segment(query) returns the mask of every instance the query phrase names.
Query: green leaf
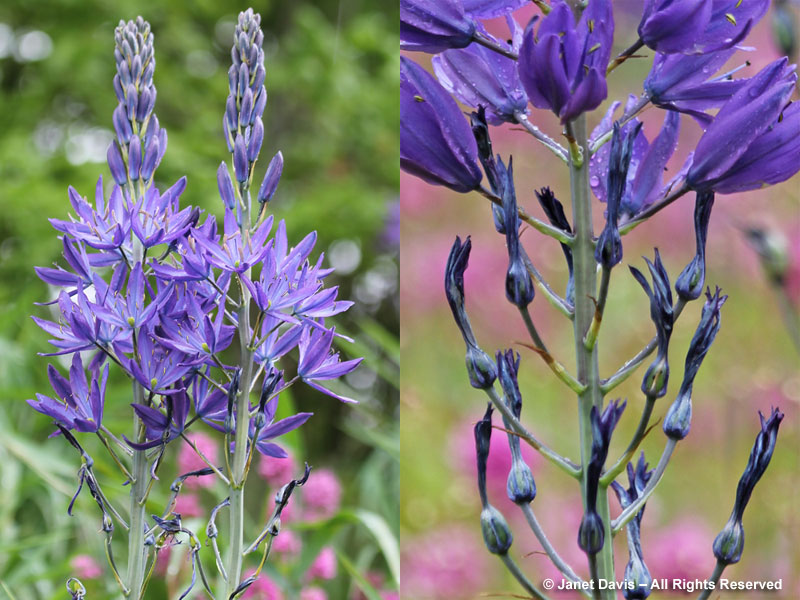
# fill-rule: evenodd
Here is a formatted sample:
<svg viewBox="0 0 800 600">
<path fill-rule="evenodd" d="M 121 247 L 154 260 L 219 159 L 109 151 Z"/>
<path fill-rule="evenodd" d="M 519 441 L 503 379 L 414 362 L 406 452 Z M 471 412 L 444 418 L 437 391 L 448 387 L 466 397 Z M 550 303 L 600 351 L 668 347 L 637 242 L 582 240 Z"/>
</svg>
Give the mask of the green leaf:
<svg viewBox="0 0 800 600">
<path fill-rule="evenodd" d="M 381 600 L 380 594 L 367 580 L 364 575 L 360 573 L 353 563 L 342 553 L 338 551 L 336 553 L 340 563 L 343 567 L 352 577 L 356 584 L 369 600 Z"/>
</svg>

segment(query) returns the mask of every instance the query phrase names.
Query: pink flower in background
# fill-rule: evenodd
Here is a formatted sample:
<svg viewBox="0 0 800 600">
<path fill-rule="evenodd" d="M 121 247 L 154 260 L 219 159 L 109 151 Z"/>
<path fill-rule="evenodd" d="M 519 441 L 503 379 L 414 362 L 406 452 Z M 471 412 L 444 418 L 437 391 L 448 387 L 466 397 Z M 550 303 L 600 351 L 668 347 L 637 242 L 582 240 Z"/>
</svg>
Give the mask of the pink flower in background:
<svg viewBox="0 0 800 600">
<path fill-rule="evenodd" d="M 291 530 L 282 529 L 277 537 L 275 537 L 272 547 L 272 551 L 280 554 L 293 556 L 299 554 L 301 547 L 301 539 Z"/>
<path fill-rule="evenodd" d="M 269 578 L 262 572 L 254 583 L 241 595 L 242 599 L 263 600 L 284 600 L 284 596 L 279 586 Z M 253 575 L 253 570 L 245 576 L 249 577 Z"/>
<path fill-rule="evenodd" d="M 428 533 L 411 538 L 404 538 L 402 562 L 403 567 L 402 592 L 405 597 L 421 600 L 452 600 L 474 598 L 477 590 L 486 583 L 487 571 L 487 562 L 491 558 L 481 541 L 478 527 L 469 527 L 456 523 L 442 526 Z"/>
<path fill-rule="evenodd" d="M 173 509 L 175 513 L 179 514 L 184 518 L 198 517 L 203 516 L 205 512 L 198 498 L 195 494 L 188 493 L 184 493 L 177 496 L 175 508 Z"/>
<path fill-rule="evenodd" d="M 100 577 L 103 572 L 99 564 L 90 556 L 82 554 L 72 558 L 70 565 L 73 570 L 76 577 L 80 579 L 95 579 Z"/>
<path fill-rule="evenodd" d="M 304 517 L 313 520 L 320 520 L 332 517 L 338 510 L 340 505 L 342 490 L 340 482 L 332 470 L 328 469 L 318 469 L 313 472 L 302 489 L 302 497 L 304 509 Z"/>
<path fill-rule="evenodd" d="M 647 541 L 645 558 L 653 578 L 705 579 L 715 566 L 715 558 L 710 550 L 715 534 L 703 520 L 690 516 L 683 516 L 670 522 L 660 531 L 651 536 Z"/>
<path fill-rule="evenodd" d="M 261 455 L 258 465 L 258 473 L 273 487 L 278 487 L 287 483 L 293 478 L 295 469 L 295 461 L 291 454 L 285 458 L 277 458 Z"/>
<path fill-rule="evenodd" d="M 336 576 L 337 568 L 337 559 L 334 551 L 332 547 L 328 546 L 322 549 L 311 565 L 306 575 L 309 580 L 316 578 L 324 580 L 328 580 L 332 579 Z"/>
<path fill-rule="evenodd" d="M 178 469 L 181 474 L 206 468 L 206 464 L 188 444 L 184 443 L 180 446 L 177 462 L 178 462 Z M 187 436 L 211 463 L 218 464 L 218 442 L 207 434 L 200 432 L 188 434 Z M 204 476 L 202 477 L 190 477 L 186 479 L 184 485 L 188 488 L 206 488 L 214 486 L 215 478 L 212 476 Z"/>
<path fill-rule="evenodd" d="M 300 600 L 327 600 L 328 596 L 326 592 L 321 588 L 317 587 L 308 587 L 302 589 L 300 593 Z"/>
<path fill-rule="evenodd" d="M 370 571 L 365 574 L 366 581 L 376 589 L 379 590 L 384 587 L 385 579 L 383 573 L 376 571 Z M 382 591 L 380 594 L 382 599 L 399 600 L 399 595 L 393 591 Z M 352 595 L 350 600 L 367 600 L 367 596 L 360 590 L 356 589 Z"/>
<path fill-rule="evenodd" d="M 172 550 L 171 546 L 166 546 L 158 550 L 156 557 L 155 574 L 161 577 L 166 575 L 168 568 Z"/>
</svg>

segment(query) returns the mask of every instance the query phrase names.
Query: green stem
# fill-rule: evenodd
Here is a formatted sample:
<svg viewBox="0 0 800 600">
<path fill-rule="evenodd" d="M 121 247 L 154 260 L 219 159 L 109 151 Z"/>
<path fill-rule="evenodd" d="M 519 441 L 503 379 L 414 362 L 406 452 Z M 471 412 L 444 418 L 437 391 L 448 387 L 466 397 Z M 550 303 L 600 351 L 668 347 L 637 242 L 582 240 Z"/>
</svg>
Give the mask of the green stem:
<svg viewBox="0 0 800 600">
<path fill-rule="evenodd" d="M 129 521 L 130 527 L 128 539 L 128 561 L 127 580 L 128 595 L 131 600 L 139 600 L 143 595 L 146 561 L 146 549 L 144 545 L 145 525 L 145 517 L 148 468 L 146 450 L 133 450 L 133 458 L 132 479 L 130 485 L 130 516 Z M 146 433 L 144 425 L 134 410 L 133 417 L 133 426 L 134 438 L 137 443 L 144 443 Z M 144 405 L 144 388 L 134 379 L 133 386 L 133 398 L 135 403 Z M 140 242 L 134 236 L 133 263 L 143 262 L 143 248 Z"/>
<path fill-rule="evenodd" d="M 507 554 L 498 555 L 509 571 L 517 580 L 524 589 L 533 597 L 539 600 L 548 600 L 547 596 L 542 593 L 525 575 L 519 568 L 515 561 Z"/>
<path fill-rule="evenodd" d="M 639 511 L 653 492 L 661 480 L 677 443 L 677 440 L 669 438 L 658 464 L 645 488 L 636 500 L 623 510 L 616 520 L 611 525 L 613 534 L 616 535 Z"/>
<path fill-rule="evenodd" d="M 520 507 L 531 529 L 539 541 L 548 557 L 565 577 L 572 582 L 582 586 L 584 582 L 564 560 L 560 556 L 547 538 L 530 505 L 531 504 L 519 504 Z M 589 598 L 589 594 L 581 587 L 582 593 Z"/>
<path fill-rule="evenodd" d="M 241 370 L 238 395 L 236 400 L 235 447 L 229 475 L 230 522 L 226 592 L 221 598 L 228 599 L 239 585 L 241 579 L 244 538 L 244 488 L 246 473 L 247 444 L 250 418 L 249 411 L 249 394 L 253 372 L 252 353 L 250 349 L 250 296 L 247 287 L 241 284 L 241 299 L 238 309 L 238 332 L 240 344 Z M 251 200 L 248 190 L 244 189 L 239 192 L 244 205 L 241 228 L 242 244 L 250 244 Z M 250 278 L 250 269 L 244 274 Z"/>
<path fill-rule="evenodd" d="M 724 563 L 717 561 L 713 572 L 707 581 L 713 584 L 709 586 L 698 595 L 697 600 L 707 600 L 713 591 L 717 589 L 717 583 L 723 572 L 726 567 Z"/>
<path fill-rule="evenodd" d="M 590 415 L 593 405 L 600 411 L 603 401 L 598 365 L 598 345 L 594 344 L 588 349 L 583 340 L 590 330 L 596 307 L 592 300 L 597 294 L 596 267 L 593 244 L 592 209 L 589 183 L 588 160 L 578 164 L 570 162 L 570 180 L 574 226 L 573 259 L 574 263 L 575 299 L 574 339 L 577 363 L 577 379 L 585 388 L 578 396 L 579 421 L 582 472 L 581 483 L 584 506 L 586 501 L 587 466 L 591 455 L 592 435 Z M 607 494 L 600 493 L 597 499 L 597 510 L 605 525 L 606 542 L 599 553 L 589 559 L 593 577 L 609 581 L 614 580 L 613 551 L 608 500 Z M 586 128 L 586 119 L 584 114 L 568 124 L 567 133 L 577 146 L 583 149 L 583 155 L 588 156 Z M 597 597 L 614 598 L 614 591 L 598 591 Z"/>
</svg>

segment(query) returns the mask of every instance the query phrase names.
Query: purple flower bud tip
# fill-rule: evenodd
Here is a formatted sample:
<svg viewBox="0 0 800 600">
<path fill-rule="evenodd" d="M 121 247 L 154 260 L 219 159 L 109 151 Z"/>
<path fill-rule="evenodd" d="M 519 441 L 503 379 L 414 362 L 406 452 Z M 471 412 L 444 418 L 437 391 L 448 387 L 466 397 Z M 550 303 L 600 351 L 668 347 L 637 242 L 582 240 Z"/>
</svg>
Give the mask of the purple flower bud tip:
<svg viewBox="0 0 800 600">
<path fill-rule="evenodd" d="M 258 201 L 261 203 L 266 203 L 270 201 L 276 192 L 282 173 L 284 162 L 282 153 L 278 151 L 269 163 L 266 173 L 258 194 Z"/>
<path fill-rule="evenodd" d="M 128 177 L 126 168 L 120 152 L 119 147 L 116 141 L 112 141 L 109 146 L 107 153 L 107 159 L 108 165 L 115 182 L 120 186 L 123 186 L 127 183 Z"/>
<path fill-rule="evenodd" d="M 224 205 L 230 210 L 233 210 L 235 206 L 235 198 L 233 184 L 226 163 L 222 161 L 217 171 L 217 180 L 219 192 Z"/>
<path fill-rule="evenodd" d="M 241 134 L 237 134 L 235 139 L 233 156 L 235 176 L 238 182 L 242 183 L 246 182 L 249 176 L 249 166 L 244 139 L 244 138 Z"/>
</svg>

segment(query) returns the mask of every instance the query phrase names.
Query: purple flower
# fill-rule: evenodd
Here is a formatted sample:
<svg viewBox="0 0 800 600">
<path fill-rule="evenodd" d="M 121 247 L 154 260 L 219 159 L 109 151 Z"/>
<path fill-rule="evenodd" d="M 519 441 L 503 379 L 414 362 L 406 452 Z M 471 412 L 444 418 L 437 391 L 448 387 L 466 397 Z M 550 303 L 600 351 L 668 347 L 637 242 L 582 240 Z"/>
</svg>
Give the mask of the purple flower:
<svg viewBox="0 0 800 600">
<path fill-rule="evenodd" d="M 667 163 L 677 147 L 680 121 L 680 114 L 668 110 L 661 130 L 651 144 L 641 128 L 633 139 L 630 161 L 620 199 L 619 208 L 620 217 L 630 220 L 664 195 L 674 184 L 677 177 L 681 176 L 683 170 L 665 185 L 662 180 L 662 174 L 666 169 Z M 602 183 L 609 172 L 611 146 L 605 144 L 592 156 L 590 164 L 590 184 L 595 197 L 604 202 L 608 201 L 608 187 Z M 615 102 L 593 133 L 593 139 L 612 128 L 612 118 L 620 103 Z M 640 123 L 635 118 L 621 128 L 621 134 L 629 136 Z M 635 103 L 635 97 L 631 96 L 628 102 L 629 107 Z"/>
<path fill-rule="evenodd" d="M 434 53 L 451 48 L 463 48 L 471 43 L 476 30 L 476 22 L 466 14 L 460 0 L 400 0 L 400 29 L 401 49 Z"/>
<path fill-rule="evenodd" d="M 72 243 L 67 236 L 62 236 L 62 244 L 64 249 L 63 256 L 72 268 L 73 272 L 67 271 L 59 267 L 55 268 L 35 267 L 35 271 L 41 280 L 51 285 L 68 288 L 88 286 L 92 284 L 92 272 L 89 260 L 83 245 Z"/>
<path fill-rule="evenodd" d="M 559 117 L 562 123 L 566 123 L 584 112 L 597 108 L 607 95 L 607 87 L 605 77 L 612 46 L 614 26 L 611 4 L 608 0 L 591 0 L 576 25 L 571 7 L 563 0 L 553 3 L 551 12 L 544 19 L 535 34 L 531 23 L 525 33 L 519 57 L 519 72 L 522 83 L 532 104 L 538 108 L 550 109 Z"/>
<path fill-rule="evenodd" d="M 712 12 L 712 2 L 708 0 L 645 0 L 643 15 L 638 28 L 640 39 L 649 47 L 659 52 L 666 53 L 682 52 L 691 48 L 704 32 L 710 21 Z"/>
<path fill-rule="evenodd" d="M 311 417 L 314 413 L 298 413 L 280 420 L 274 421 L 278 406 L 279 399 L 277 395 L 266 402 L 263 414 L 265 424 L 262 428 L 257 428 L 255 419 L 250 421 L 249 437 L 251 441 L 255 437 L 256 449 L 263 455 L 276 458 L 285 458 L 290 455 L 280 446 L 270 441 L 301 426 Z"/>
<path fill-rule="evenodd" d="M 753 140 L 746 150 L 736 161 L 722 178 L 710 187 L 722 195 L 760 188 L 787 180 L 800 170 L 800 104 L 792 103 L 780 115 L 767 130 Z"/>
<path fill-rule="evenodd" d="M 401 56 L 401 113 L 400 152 L 402 169 L 432 184 L 443 185 L 458 192 L 466 192 L 476 189 L 480 184 L 482 176 L 478 163 L 477 146 L 469 126 L 456 103 L 436 81 L 431 75 L 411 60 Z"/>
<path fill-rule="evenodd" d="M 122 259 L 122 252 L 130 253 L 129 233 L 131 228 L 130 207 L 119 187 L 115 186 L 107 203 L 105 202 L 102 177 L 97 181 L 94 208 L 70 186 L 68 191 L 69 199 L 77 218 L 71 216 L 69 221 L 49 219 L 55 229 L 90 247 L 105 252 L 90 255 L 89 260 L 93 266 L 107 266 Z"/>
<path fill-rule="evenodd" d="M 176 385 L 169 395 L 164 396 L 164 412 L 152 406 L 147 406 L 135 403 L 131 405 L 145 426 L 147 443 L 134 443 L 126 438 L 126 442 L 132 447 L 138 450 L 149 449 L 169 442 L 180 436 L 185 429 L 190 407 L 190 400 L 183 385 Z"/>
<path fill-rule="evenodd" d="M 186 178 L 183 177 L 161 195 L 155 187 L 150 188 L 143 197 L 133 207 L 131 214 L 132 230 L 146 249 L 163 243 L 169 243 L 185 235 L 192 225 L 193 211 L 191 205 L 179 211 L 179 199 L 186 186 Z"/>
<path fill-rule="evenodd" d="M 67 381 L 52 365 L 48 365 L 48 377 L 58 400 L 36 393 L 37 401 L 27 400 L 28 404 L 37 411 L 52 418 L 68 430 L 93 433 L 98 431 L 102 422 L 106 386 L 108 375 L 108 365 L 103 366 L 102 375 L 97 367 L 92 370 L 91 383 L 88 383 L 80 354 L 75 352 Z"/>
<path fill-rule="evenodd" d="M 197 240 L 201 237 L 206 245 L 218 246 L 221 238 L 218 234 L 215 216 L 209 216 L 201 226 L 192 228 L 189 235 L 178 239 L 171 253 L 172 258 L 180 262 L 176 266 L 154 260 L 148 263 L 158 277 L 165 280 L 184 281 L 192 281 L 207 280 L 212 278 L 211 264 L 207 259 L 204 250 L 204 244 L 198 244 Z M 218 287 L 225 289 L 230 276 L 230 272 L 223 272 L 217 283 Z"/>
<path fill-rule="evenodd" d="M 793 66 L 789 66 L 787 59 L 783 58 L 771 63 L 739 89 L 722 107 L 698 143 L 692 164 L 687 176 L 687 182 L 691 188 L 698 190 L 724 188 L 730 190 L 725 184 L 728 177 L 737 176 L 734 166 L 737 162 L 760 137 L 780 125 L 777 120 L 785 108 L 794 89 L 797 77 Z M 746 182 L 739 178 L 737 188 L 748 189 Z M 791 123 L 796 127 L 797 121 L 793 119 Z M 781 176 L 787 172 L 781 170 Z M 763 148 L 756 149 L 763 153 Z"/>
<path fill-rule="evenodd" d="M 520 81 L 515 61 L 483 46 L 474 44 L 464 49 L 456 50 L 448 50 L 434 57 L 432 62 L 435 73 L 442 86 L 462 103 L 475 108 L 485 106 L 487 119 L 490 123 L 496 125 L 502 122 L 517 122 L 515 112 L 527 113 L 528 99 Z M 514 36 L 513 50 L 518 52 L 521 42 L 521 33 L 512 18 L 508 19 L 513 28 Z"/>
<path fill-rule="evenodd" d="M 703 33 L 698 40 L 696 46 L 697 51 L 706 53 L 722 49 L 732 48 L 740 43 L 767 12 L 770 4 L 770 0 L 711 0 L 712 8 L 711 17 Z"/>
<path fill-rule="evenodd" d="M 171 287 L 159 291 L 150 303 L 146 305 L 145 286 L 150 287 L 143 273 L 141 263 L 137 263 L 130 274 L 125 296 L 115 293 L 105 298 L 105 302 L 94 303 L 91 308 L 101 320 L 110 325 L 123 330 L 134 330 L 152 322 L 157 316 L 158 312 L 171 297 Z M 119 265 L 117 270 L 125 270 L 125 265 Z"/>
<path fill-rule="evenodd" d="M 308 385 L 328 395 L 344 402 L 356 402 L 352 399 L 336 394 L 316 382 L 334 379 L 349 373 L 359 365 L 363 359 L 359 358 L 340 362 L 339 354 L 331 351 L 331 347 L 335 333 L 333 328 L 328 330 L 308 327 L 303 333 L 299 342 L 299 362 L 297 370 L 298 376 Z"/>
<path fill-rule="evenodd" d="M 758 434 L 752 449 L 744 472 L 738 483 L 735 502 L 729 521 L 713 542 L 713 552 L 720 563 L 726 565 L 735 563 L 740 560 L 744 544 L 744 535 L 742 520 L 744 511 L 756 484 L 760 479 L 770 463 L 776 443 L 779 425 L 784 416 L 779 409 L 774 408 L 766 421 L 760 411 L 761 430 Z"/>
<path fill-rule="evenodd" d="M 153 394 L 168 395 L 178 393 L 179 390 L 171 389 L 171 386 L 187 374 L 193 367 L 186 365 L 186 355 L 179 351 L 170 349 L 157 342 L 151 329 L 144 328 L 140 331 L 137 337 L 137 344 L 136 353 L 139 359 L 132 359 L 120 357 L 124 367 L 146 390 Z"/>
<path fill-rule="evenodd" d="M 677 111 L 691 115 L 705 128 L 713 120 L 704 110 L 718 107 L 726 102 L 747 80 L 731 78 L 732 73 L 714 77 L 714 74 L 737 52 L 734 48 L 703 54 L 656 54 L 650 71 L 644 82 L 644 90 L 652 103 L 668 110 Z"/>
<path fill-rule="evenodd" d="M 191 357 L 186 363 L 195 366 L 202 363 L 215 364 L 211 356 L 224 350 L 231 344 L 235 331 L 235 327 L 224 324 L 225 312 L 225 297 L 221 298 L 217 309 L 217 314 L 213 320 L 201 306 L 194 294 L 190 292 L 186 296 L 185 307 L 178 316 L 178 318 L 162 315 L 160 321 L 161 326 L 159 335 L 156 336 L 159 342 L 168 348 L 179 351 Z"/>
<path fill-rule="evenodd" d="M 241 274 L 260 262 L 270 249 L 270 245 L 267 241 L 274 217 L 269 216 L 253 233 L 248 239 L 243 241 L 234 213 L 226 207 L 224 222 L 224 233 L 221 247 L 212 240 L 202 235 L 193 236 L 196 242 L 205 252 L 208 262 L 215 267 Z"/>
</svg>

